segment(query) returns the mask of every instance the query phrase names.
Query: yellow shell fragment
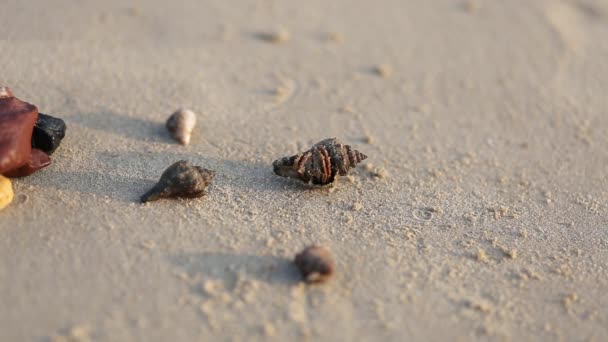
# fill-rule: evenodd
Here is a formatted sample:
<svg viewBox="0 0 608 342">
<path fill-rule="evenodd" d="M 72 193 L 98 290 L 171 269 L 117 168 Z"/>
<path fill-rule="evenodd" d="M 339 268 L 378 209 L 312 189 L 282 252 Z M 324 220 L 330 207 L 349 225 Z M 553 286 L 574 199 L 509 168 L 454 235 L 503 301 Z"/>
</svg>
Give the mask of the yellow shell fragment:
<svg viewBox="0 0 608 342">
<path fill-rule="evenodd" d="M 14 195 L 11 180 L 1 175 L 0 176 L 0 210 L 3 209 L 11 203 L 13 199 Z"/>
</svg>

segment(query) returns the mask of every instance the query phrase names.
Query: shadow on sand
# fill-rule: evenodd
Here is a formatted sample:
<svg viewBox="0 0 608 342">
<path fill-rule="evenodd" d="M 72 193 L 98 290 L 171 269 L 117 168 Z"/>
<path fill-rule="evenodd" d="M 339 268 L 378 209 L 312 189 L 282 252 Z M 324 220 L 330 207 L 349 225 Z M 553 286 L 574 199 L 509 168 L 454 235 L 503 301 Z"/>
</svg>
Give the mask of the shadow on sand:
<svg viewBox="0 0 608 342">
<path fill-rule="evenodd" d="M 267 255 L 230 254 L 226 253 L 202 252 L 200 253 L 189 253 L 173 255 L 169 256 L 169 261 L 174 265 L 191 275 L 200 275 L 202 279 L 211 280 L 215 280 L 221 282 L 226 289 L 233 290 L 238 285 L 238 281 L 247 278 L 271 284 L 278 284 L 288 286 L 296 285 L 301 279 L 301 278 L 295 266 L 291 260 L 275 256 Z M 193 290 L 200 291 L 200 285 Z"/>
<path fill-rule="evenodd" d="M 75 123 L 94 130 L 103 131 L 109 134 L 116 134 L 131 139 L 141 141 L 146 141 L 176 143 L 170 136 L 165 127 L 165 123 L 119 114 L 109 110 L 103 111 L 84 113 L 78 115 L 70 118 L 70 122 Z"/>
</svg>

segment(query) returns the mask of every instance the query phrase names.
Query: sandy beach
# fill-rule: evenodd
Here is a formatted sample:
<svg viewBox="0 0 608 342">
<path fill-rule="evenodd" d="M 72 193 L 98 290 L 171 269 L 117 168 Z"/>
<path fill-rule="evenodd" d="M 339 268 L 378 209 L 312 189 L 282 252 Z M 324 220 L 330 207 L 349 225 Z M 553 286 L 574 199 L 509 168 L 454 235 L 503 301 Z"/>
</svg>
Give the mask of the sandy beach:
<svg viewBox="0 0 608 342">
<path fill-rule="evenodd" d="M 66 122 L 69 130 L 49 167 L 27 178 L 12 179 L 16 198 L 0 215 L 0 341 L 407 341 L 484 340 L 607 341 L 608 337 L 608 1 L 596 0 L 392 0 L 280 1 L 276 0 L 86 1 L 63 0 L 39 1 L 3 0 L 0 9 L 0 86 L 10 86 L 17 97 Z M 313 187 L 273 174 L 272 161 L 294 154 L 327 137 L 338 137 L 369 157 L 360 166 L 328 187 Z M 139 197 L 153 186 L 168 165 L 183 159 L 217 172 L 205 198 L 139 203 Z M 311 243 L 329 247 L 337 263 L 337 275 L 324 285 L 305 285 L 292 262 L 295 254 Z M 182 147 L 165 130 L 166 117 L 180 107 L 193 109 L 199 119 L 190 144 Z"/>
</svg>

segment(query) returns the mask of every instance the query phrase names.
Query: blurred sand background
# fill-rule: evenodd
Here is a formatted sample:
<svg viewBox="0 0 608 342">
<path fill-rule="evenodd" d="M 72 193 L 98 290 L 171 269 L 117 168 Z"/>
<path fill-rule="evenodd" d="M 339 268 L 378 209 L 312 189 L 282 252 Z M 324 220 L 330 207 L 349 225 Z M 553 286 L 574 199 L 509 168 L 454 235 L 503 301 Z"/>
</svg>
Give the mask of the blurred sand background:
<svg viewBox="0 0 608 342">
<path fill-rule="evenodd" d="M 158 1 L 2 0 L 0 8 L 0 84 L 10 86 L 18 97 L 37 105 L 41 112 L 65 118 L 69 133 L 46 170 L 14 182 L 16 200 L 0 214 L 0 341 L 221 341 L 529 340 L 607 341 L 608 337 L 608 134 L 608 2 L 599 0 L 462 0 Z M 272 160 L 307 149 L 313 143 L 336 135 L 370 157 L 355 173 L 327 189 L 312 189 L 272 174 Z M 165 168 L 181 158 L 218 171 L 205 199 L 137 204 L 138 197 L 153 185 Z M 290 260 L 309 243 L 320 243 L 332 249 L 340 271 L 327 285 L 305 287 Z M 195 110 L 199 120 L 191 146 L 182 147 L 170 139 L 163 126 L 167 117 L 181 105 Z M 286 41 L 272 42 L 267 37 L 284 29 Z"/>
</svg>

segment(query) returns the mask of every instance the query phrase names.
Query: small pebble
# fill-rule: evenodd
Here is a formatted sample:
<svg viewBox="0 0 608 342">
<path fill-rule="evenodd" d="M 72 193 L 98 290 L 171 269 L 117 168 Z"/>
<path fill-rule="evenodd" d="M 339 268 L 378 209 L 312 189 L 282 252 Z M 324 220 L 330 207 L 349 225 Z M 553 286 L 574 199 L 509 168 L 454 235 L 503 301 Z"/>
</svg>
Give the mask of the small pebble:
<svg viewBox="0 0 608 342">
<path fill-rule="evenodd" d="M 191 139 L 192 133 L 196 124 L 196 115 L 193 111 L 186 109 L 179 109 L 171 115 L 168 119 L 166 123 L 166 127 L 172 137 L 183 145 L 188 145 Z"/>
<path fill-rule="evenodd" d="M 175 163 L 165 170 L 157 184 L 140 198 L 142 203 L 153 201 L 164 198 L 192 198 L 201 197 L 206 194 L 205 190 L 214 178 L 215 171 L 208 170 L 198 166 L 195 166 L 186 161 L 182 160 Z"/>
<path fill-rule="evenodd" d="M 579 300 L 579 297 L 577 293 L 576 292 L 572 292 L 563 298 L 563 303 L 564 307 L 568 310 L 570 310 L 573 304 Z"/>
<path fill-rule="evenodd" d="M 479 11 L 479 10 L 481 7 L 481 5 L 478 0 L 466 0 L 463 5 L 464 8 L 466 12 L 473 13 Z"/>
<path fill-rule="evenodd" d="M 62 140 L 65 136 L 66 130 L 66 124 L 62 119 L 53 117 L 42 113 L 40 113 L 33 129 L 32 142 L 32 147 L 40 150 L 50 155 L 58 148 Z"/>
<path fill-rule="evenodd" d="M 516 249 L 504 249 L 503 247 L 503 254 L 510 259 L 516 259 L 518 254 L 516 253 L 518 253 Z"/>
<path fill-rule="evenodd" d="M 14 197 L 14 193 L 12 187 L 12 183 L 9 178 L 3 177 L 5 176 L 0 175 L 0 210 L 3 209 L 9 205 L 12 201 Z"/>
<path fill-rule="evenodd" d="M 351 114 L 355 113 L 355 109 L 350 105 L 345 105 L 340 108 L 339 109 L 340 112 L 345 113 Z"/>
<path fill-rule="evenodd" d="M 374 72 L 378 75 L 384 78 L 387 78 L 393 75 L 393 69 L 390 65 L 386 64 L 381 64 L 374 67 Z"/>
<path fill-rule="evenodd" d="M 484 250 L 480 248 L 477 252 L 475 256 L 475 259 L 479 262 L 486 262 L 488 261 L 488 257 L 485 251 L 486 250 Z"/>
<path fill-rule="evenodd" d="M 301 253 L 297 254 L 294 261 L 306 283 L 321 283 L 327 281 L 335 272 L 335 264 L 333 258 L 328 250 L 323 247 L 314 245 L 306 248 Z"/>
<path fill-rule="evenodd" d="M 389 176 L 388 172 L 383 168 L 381 167 L 375 168 L 373 172 L 370 172 L 370 176 L 377 178 L 382 179 L 388 178 Z"/>
<path fill-rule="evenodd" d="M 17 203 L 20 204 L 24 204 L 28 202 L 29 198 L 30 197 L 26 194 L 25 194 L 22 193 L 17 196 Z"/>
<path fill-rule="evenodd" d="M 273 32 L 266 33 L 262 33 L 258 34 L 258 36 L 261 40 L 275 44 L 283 44 L 289 41 L 291 36 L 289 31 L 283 28 Z"/>
<path fill-rule="evenodd" d="M 344 35 L 340 32 L 329 32 L 327 35 L 327 40 L 338 43 L 343 43 L 344 41 Z"/>
<path fill-rule="evenodd" d="M 276 335 L 276 330 L 275 326 L 271 323 L 268 322 L 263 325 L 263 329 L 264 333 L 267 337 L 275 337 Z"/>
</svg>

